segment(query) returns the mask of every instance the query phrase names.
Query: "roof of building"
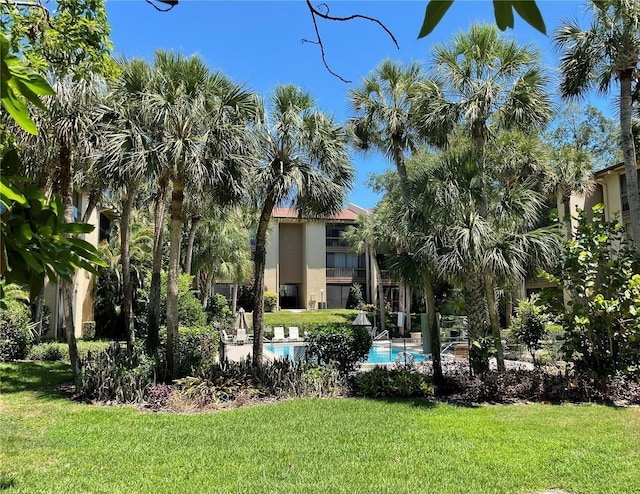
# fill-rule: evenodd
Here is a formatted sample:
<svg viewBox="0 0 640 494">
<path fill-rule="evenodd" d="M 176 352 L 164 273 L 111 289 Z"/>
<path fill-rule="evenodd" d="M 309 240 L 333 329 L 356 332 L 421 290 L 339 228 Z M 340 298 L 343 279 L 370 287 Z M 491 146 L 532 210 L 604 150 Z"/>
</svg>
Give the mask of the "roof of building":
<svg viewBox="0 0 640 494">
<path fill-rule="evenodd" d="M 321 219 L 341 221 L 355 221 L 359 212 L 366 210 L 350 203 L 347 208 L 341 210 L 338 214 Z M 305 219 L 300 217 L 297 209 L 293 208 L 274 208 L 272 215 L 273 218 L 286 219 Z"/>
<path fill-rule="evenodd" d="M 624 171 L 625 166 L 624 162 L 620 162 L 620 163 L 615 164 L 605 168 L 595 171 L 594 174 L 595 177 L 598 178 L 604 175 L 611 173 L 615 171 Z M 637 167 L 640 168 L 640 160 L 637 164 Z"/>
</svg>

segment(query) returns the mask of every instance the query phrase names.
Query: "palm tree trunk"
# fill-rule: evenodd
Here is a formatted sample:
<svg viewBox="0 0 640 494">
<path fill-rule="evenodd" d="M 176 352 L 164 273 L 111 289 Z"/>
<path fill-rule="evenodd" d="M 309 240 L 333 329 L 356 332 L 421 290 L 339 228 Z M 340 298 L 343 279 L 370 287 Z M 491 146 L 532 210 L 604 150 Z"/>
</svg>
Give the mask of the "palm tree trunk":
<svg viewBox="0 0 640 494">
<path fill-rule="evenodd" d="M 192 215 L 191 219 L 191 223 L 188 240 L 185 258 L 185 263 L 184 272 L 187 274 L 191 274 L 191 268 L 193 247 L 198 225 L 202 218 L 202 215 Z"/>
<path fill-rule="evenodd" d="M 402 141 L 400 136 L 394 136 L 392 138 L 392 148 L 394 163 L 400 179 L 401 190 L 404 203 L 406 205 L 410 205 L 410 197 L 408 177 L 402 145 Z"/>
<path fill-rule="evenodd" d="M 75 279 L 75 274 L 71 276 L 71 282 L 61 279 L 60 283 L 62 292 L 62 296 L 64 320 L 66 338 L 69 349 L 69 356 L 72 368 L 73 379 L 76 391 L 79 392 L 82 385 L 82 373 L 81 364 L 78 352 L 74 324 L 73 304 Z M 71 148 L 67 142 L 60 142 L 59 160 L 60 172 L 59 181 L 60 191 L 64 208 L 64 219 L 66 223 L 74 223 L 73 198 Z"/>
<path fill-rule="evenodd" d="M 485 289 L 491 332 L 496 350 L 497 366 L 499 372 L 505 372 L 504 353 L 501 337 L 498 313 L 497 308 L 497 301 L 495 295 L 495 288 L 492 277 L 486 273 L 485 278 Z"/>
<path fill-rule="evenodd" d="M 620 119 L 621 133 L 629 207 L 629 211 L 632 225 L 633 237 L 633 242 L 637 251 L 640 251 L 640 194 L 638 186 L 638 176 L 635 146 L 632 131 L 632 126 L 631 122 L 633 101 L 631 89 L 632 83 L 633 69 L 627 69 L 620 72 Z"/>
<path fill-rule="evenodd" d="M 127 340 L 127 349 L 133 350 L 135 342 L 135 334 L 133 316 L 133 287 L 131 278 L 130 251 L 130 239 L 131 233 L 130 220 L 137 188 L 135 183 L 131 183 L 127 191 L 127 195 L 123 206 L 120 231 L 121 235 L 121 252 L 123 303 L 123 315 Z"/>
<path fill-rule="evenodd" d="M 423 273 L 423 279 L 425 294 L 429 331 L 431 338 L 431 347 L 434 381 L 437 383 L 442 381 L 443 377 L 441 361 L 441 345 L 440 332 L 437 324 L 436 311 L 436 306 L 435 293 L 431 276 L 427 273 Z"/>
<path fill-rule="evenodd" d="M 85 209 L 81 222 L 88 223 L 93 212 L 95 210 L 102 193 L 102 191 L 98 190 L 92 190 L 89 195 L 87 208 Z"/>
<path fill-rule="evenodd" d="M 564 220 L 566 228 L 566 240 L 571 240 L 573 237 L 573 232 L 571 216 L 570 201 L 570 196 L 563 194 L 562 197 Z"/>
<path fill-rule="evenodd" d="M 486 344 L 486 330 L 488 315 L 487 301 L 485 295 L 484 282 L 482 276 L 478 273 L 472 273 L 468 278 L 466 288 L 464 291 L 464 297 L 467 315 L 467 326 L 470 346 L 469 351 L 469 356 L 471 371 L 475 374 L 481 374 L 487 372 L 489 368 L 488 358 L 484 347 Z"/>
<path fill-rule="evenodd" d="M 168 183 L 167 178 L 161 178 L 159 182 L 154 205 L 154 240 L 151 282 L 149 292 L 148 323 L 147 351 L 151 356 L 157 351 L 160 345 L 159 331 L 160 313 L 161 278 L 162 264 L 164 220 L 166 205 L 166 198 Z"/>
<path fill-rule="evenodd" d="M 236 315 L 237 307 L 237 303 L 238 287 L 238 283 L 233 283 L 231 297 L 232 295 L 232 313 Z"/>
<path fill-rule="evenodd" d="M 266 261 L 266 238 L 272 212 L 276 202 L 270 194 L 266 199 L 260 215 L 256 237 L 256 242 L 254 263 L 254 283 L 253 290 L 254 300 L 253 317 L 252 315 L 254 336 L 253 347 L 253 363 L 254 367 L 259 367 L 262 365 L 263 353 L 263 332 L 264 310 L 264 280 Z"/>
<path fill-rule="evenodd" d="M 166 310 L 167 332 L 167 361 L 169 374 L 174 379 L 179 378 L 179 359 L 178 308 L 178 286 L 180 249 L 182 228 L 182 211 L 184 196 L 184 184 L 182 181 L 173 179 L 171 213 L 169 264 L 168 269 L 167 294 Z"/>
<path fill-rule="evenodd" d="M 386 319 L 385 315 L 384 292 L 384 288 L 382 282 L 381 273 L 377 259 L 375 250 L 373 253 L 372 257 L 373 261 L 373 267 L 376 281 L 378 285 L 378 301 L 380 317 L 380 330 L 381 332 L 385 331 Z"/>
</svg>

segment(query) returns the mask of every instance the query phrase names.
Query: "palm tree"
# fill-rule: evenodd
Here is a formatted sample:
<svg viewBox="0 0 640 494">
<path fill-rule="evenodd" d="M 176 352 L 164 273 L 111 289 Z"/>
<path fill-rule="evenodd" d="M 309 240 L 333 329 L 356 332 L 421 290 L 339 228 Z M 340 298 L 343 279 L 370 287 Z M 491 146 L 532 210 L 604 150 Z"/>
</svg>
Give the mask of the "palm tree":
<svg viewBox="0 0 640 494">
<path fill-rule="evenodd" d="M 525 137 L 518 137 L 514 132 L 497 137 L 492 147 L 487 149 L 482 161 L 478 159 L 474 142 L 458 141 L 457 146 L 438 155 L 436 166 L 428 171 L 436 193 L 435 208 L 432 212 L 444 227 L 440 263 L 443 270 L 452 281 L 463 284 L 472 349 L 470 357 L 474 372 L 484 372 L 488 367 L 486 338 L 491 338 L 496 349 L 499 368 L 504 367 L 497 312 L 496 288 L 498 284 L 509 286 L 515 280 L 523 282 L 527 275 L 552 263 L 558 254 L 560 244 L 557 233 L 553 228 L 539 229 L 544 202 L 540 180 L 544 157 L 541 145 L 532 148 Z M 513 155 L 521 156 L 521 162 L 514 166 Z"/>
<path fill-rule="evenodd" d="M 233 281 L 234 285 L 247 282 L 253 273 L 253 263 L 251 259 L 250 237 L 248 229 L 244 227 L 239 215 L 235 210 L 231 212 L 203 219 L 196 235 L 193 260 L 193 266 L 196 279 L 198 278 L 202 304 L 206 307 L 211 294 L 212 287 L 216 279 Z M 235 305 L 232 299 L 232 308 L 235 313 Z"/>
<path fill-rule="evenodd" d="M 378 284 L 378 292 L 377 297 L 371 297 L 378 300 L 380 319 L 380 331 L 385 331 L 385 317 L 384 294 L 384 288 L 382 284 L 381 272 L 377 258 L 377 252 L 381 243 L 381 227 L 376 221 L 375 214 L 359 214 L 357 218 L 357 222 L 355 226 L 348 226 L 344 233 L 344 239 L 355 253 L 368 255 L 373 265 L 373 271 Z"/>
<path fill-rule="evenodd" d="M 253 351 L 253 364 L 259 367 L 262 363 L 262 347 L 264 306 L 264 279 L 267 232 L 274 207 L 287 204 L 295 207 L 302 216 L 324 216 L 337 213 L 341 209 L 354 176 L 354 172 L 347 153 L 348 137 L 346 130 L 335 123 L 332 117 L 316 109 L 314 100 L 309 94 L 292 85 L 282 85 L 275 88 L 270 100 L 269 114 L 264 125 L 258 129 L 260 146 L 264 161 L 262 166 L 257 170 L 255 178 L 260 212 L 256 234 L 254 280 L 253 292 L 255 303 L 253 314 L 254 342 Z"/>
<path fill-rule="evenodd" d="M 224 198 L 239 198 L 241 189 L 240 182 L 251 156 L 252 146 L 248 137 L 247 120 L 256 117 L 255 96 L 219 73 L 210 74 L 202 60 L 196 56 L 187 58 L 169 53 L 157 52 L 154 66 L 157 72 L 155 87 L 150 98 L 150 110 L 155 113 L 157 125 L 161 130 L 157 152 L 162 156 L 172 188 L 169 259 L 167 293 L 167 361 L 170 374 L 176 377 L 178 370 L 178 316 L 177 305 L 180 250 L 185 195 L 196 191 L 224 193 Z"/>
<path fill-rule="evenodd" d="M 640 2 L 629 0 L 589 0 L 588 5 L 592 15 L 590 27 L 584 30 L 575 22 L 568 21 L 554 32 L 554 41 L 560 52 L 560 70 L 561 74 L 560 93 L 564 98 L 574 98 L 582 96 L 590 90 L 595 89 L 601 93 L 608 93 L 614 81 L 618 81 L 619 89 L 617 100 L 619 111 L 622 149 L 624 160 L 630 212 L 635 248 L 640 251 L 640 236 L 634 232 L 640 232 L 640 194 L 638 184 L 637 161 L 632 129 L 633 97 L 634 93 L 633 84 L 637 82 L 637 73 L 640 61 Z"/>
<path fill-rule="evenodd" d="M 405 162 L 406 156 L 415 150 L 424 140 L 416 130 L 413 120 L 414 98 L 424 81 L 420 65 L 414 63 L 404 66 L 400 63 L 384 60 L 371 75 L 364 78 L 361 87 L 349 91 L 349 99 L 354 115 L 350 121 L 356 138 L 356 146 L 363 150 L 375 149 L 391 159 L 400 177 L 400 182 L 404 203 L 409 204 L 408 176 Z"/>
<path fill-rule="evenodd" d="M 128 347 L 132 350 L 135 342 L 135 333 L 133 313 L 133 288 L 131 274 L 132 269 L 130 255 L 131 216 L 136 199 L 146 178 L 154 175 L 151 157 L 150 118 L 143 103 L 143 96 L 148 87 L 151 75 L 151 67 L 144 60 L 133 60 L 129 62 L 119 60 L 120 77 L 113 83 L 107 100 L 108 106 L 104 108 L 103 152 L 102 161 L 109 176 L 109 182 L 116 195 L 122 197 L 120 229 L 121 241 L 122 286 L 123 314 Z"/>
<path fill-rule="evenodd" d="M 48 138 L 56 155 L 53 182 L 53 192 L 60 194 L 64 208 L 64 219 L 66 223 L 74 222 L 73 186 L 74 166 L 83 162 L 93 154 L 92 146 L 95 142 L 95 112 L 98 100 L 98 95 L 102 93 L 102 84 L 98 78 L 84 79 L 75 81 L 69 78 L 55 80 L 52 86 L 56 94 L 46 99 L 47 112 L 40 115 L 42 123 L 37 127 L 47 129 Z M 66 338 L 69 346 L 69 354 L 72 366 L 74 382 L 78 390 L 81 384 L 81 368 L 75 335 L 73 308 L 74 282 L 61 280 L 62 298 Z"/>
<path fill-rule="evenodd" d="M 501 37 L 496 28 L 488 25 L 473 25 L 469 32 L 455 35 L 450 44 L 435 45 L 433 52 L 432 82 L 425 84 L 417 99 L 416 110 L 422 117 L 421 130 L 442 143 L 453 140 L 452 128 L 461 133 L 458 124 L 474 143 L 473 153 L 468 152 L 461 164 L 475 174 L 472 182 L 478 207 L 466 211 L 467 233 L 474 233 L 472 227 L 482 227 L 486 222 L 490 207 L 488 192 L 482 184 L 489 185 L 489 178 L 484 159 L 485 147 L 499 130 L 512 129 L 531 131 L 541 130 L 551 116 L 550 98 L 545 89 L 548 80 L 541 67 L 539 53 L 530 48 Z M 471 337 L 482 336 L 486 325 L 491 326 L 497 349 L 501 346 L 496 308 L 492 301 L 495 297 L 495 281 L 491 272 L 475 264 L 467 266 L 472 270 L 467 274 L 468 312 Z M 468 160 L 478 162 L 472 167 Z"/>
<path fill-rule="evenodd" d="M 563 206 L 563 216 L 566 226 L 566 237 L 569 241 L 572 237 L 572 230 L 570 200 L 573 193 L 587 195 L 594 189 L 595 185 L 591 155 L 587 152 L 566 146 L 559 149 L 552 149 L 551 153 L 546 181 L 546 187 L 548 191 L 560 195 Z"/>
</svg>

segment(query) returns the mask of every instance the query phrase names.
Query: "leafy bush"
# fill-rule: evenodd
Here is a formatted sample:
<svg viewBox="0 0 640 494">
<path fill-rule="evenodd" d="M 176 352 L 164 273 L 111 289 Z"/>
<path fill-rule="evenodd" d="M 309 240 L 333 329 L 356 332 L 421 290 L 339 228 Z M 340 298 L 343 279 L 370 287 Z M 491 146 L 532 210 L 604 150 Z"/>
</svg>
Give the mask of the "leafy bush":
<svg viewBox="0 0 640 494">
<path fill-rule="evenodd" d="M 264 310 L 267 312 L 274 312 L 277 306 L 278 296 L 277 292 L 266 291 L 264 294 Z"/>
<path fill-rule="evenodd" d="M 179 327 L 179 336 L 180 342 L 179 346 L 180 356 L 180 374 L 183 375 L 193 374 L 199 368 L 204 365 L 211 365 L 217 358 L 218 345 L 219 339 L 218 332 L 211 327 L 203 326 L 194 326 L 189 328 L 183 327 Z"/>
<path fill-rule="evenodd" d="M 47 342 L 32 346 L 29 352 L 27 358 L 31 360 L 46 361 L 59 361 L 64 359 L 66 354 L 68 359 L 68 346 L 65 344 L 54 342 Z M 66 347 L 66 353 L 61 350 L 62 346 Z"/>
<path fill-rule="evenodd" d="M 563 315 L 562 323 L 565 329 L 564 353 L 567 360 L 573 362 L 577 371 L 588 373 L 599 379 L 603 386 L 608 378 L 619 373 L 640 373 L 640 268 L 640 257 L 626 237 L 622 224 L 617 221 L 604 221 L 604 205 L 599 204 L 593 207 L 593 218 L 590 222 L 584 211 L 578 210 L 578 223 L 575 238 L 566 243 L 562 265 L 558 267 L 556 276 L 547 276 L 560 285 L 570 294 L 569 309 Z"/>
<path fill-rule="evenodd" d="M 467 405 L 486 402 L 493 403 L 511 403 L 522 401 L 563 403 L 561 402 L 593 402 L 606 403 L 623 402 L 630 405 L 640 403 L 640 383 L 636 380 L 628 377 L 618 376 L 603 387 L 588 374 L 563 374 L 554 369 L 537 368 L 533 370 L 515 369 L 502 373 L 493 371 L 480 375 L 470 376 L 467 364 L 458 364 L 445 369 L 443 382 L 436 389 L 438 396 L 447 396 L 450 400 Z"/>
<path fill-rule="evenodd" d="M 30 317 L 30 312 L 28 307 L 23 303 L 17 300 L 9 299 L 3 299 L 4 306 L 0 310 L 0 361 L 4 362 L 24 358 L 26 355 L 29 344 L 29 330 L 28 325 Z"/>
<path fill-rule="evenodd" d="M 372 341 L 371 337 L 366 328 L 361 326 L 343 325 L 336 324 L 322 327 L 311 332 L 308 337 L 307 357 L 308 361 L 318 364 L 333 364 L 342 374 L 346 374 L 355 369 L 359 362 L 366 360 Z"/>
<path fill-rule="evenodd" d="M 81 393 L 84 397 L 100 401 L 113 401 L 117 403 L 144 403 L 146 387 L 154 382 L 161 364 L 158 359 L 152 359 L 139 349 L 130 351 L 115 342 L 103 351 L 96 354 L 89 353 L 83 367 Z"/>
<path fill-rule="evenodd" d="M 543 341 L 548 335 L 548 327 L 552 321 L 552 317 L 547 312 L 547 307 L 539 303 L 539 297 L 534 294 L 528 299 L 523 299 L 519 301 L 516 311 L 516 316 L 513 320 L 511 330 L 511 334 L 514 339 L 520 343 L 525 345 L 532 357 L 534 364 L 537 365 L 536 358 L 536 351 L 543 347 Z"/>
<path fill-rule="evenodd" d="M 191 289 L 192 283 L 192 277 L 187 274 L 179 275 L 178 286 L 178 322 L 180 326 L 188 327 L 197 326 L 202 326 L 206 324 L 206 315 L 201 303 L 197 298 Z M 167 287 L 167 273 L 163 272 L 161 276 L 161 298 L 160 325 L 166 325 L 166 309 Z"/>
<path fill-rule="evenodd" d="M 68 343 L 51 341 L 41 343 L 30 348 L 27 358 L 31 360 L 69 360 Z M 90 353 L 96 354 L 104 350 L 114 342 L 106 341 L 91 341 L 77 340 L 78 353 L 81 359 L 86 359 Z"/>
<path fill-rule="evenodd" d="M 425 397 L 433 394 L 433 389 L 431 385 L 427 383 L 425 376 L 419 373 L 405 369 L 389 369 L 378 366 L 371 370 L 358 375 L 355 381 L 355 391 L 364 396 L 377 398 L 384 397 Z"/>
<path fill-rule="evenodd" d="M 219 322 L 225 327 L 231 327 L 234 323 L 234 316 L 225 296 L 219 293 L 217 293 L 210 297 L 205 311 L 208 323 Z"/>
</svg>

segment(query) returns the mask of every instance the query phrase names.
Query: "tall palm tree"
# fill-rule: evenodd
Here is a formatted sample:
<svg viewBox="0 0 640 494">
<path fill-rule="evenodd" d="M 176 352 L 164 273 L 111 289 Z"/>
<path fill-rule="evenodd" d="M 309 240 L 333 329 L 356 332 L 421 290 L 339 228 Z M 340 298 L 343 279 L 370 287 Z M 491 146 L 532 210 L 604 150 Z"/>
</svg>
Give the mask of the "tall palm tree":
<svg viewBox="0 0 640 494">
<path fill-rule="evenodd" d="M 248 135 L 247 120 L 255 118 L 257 112 L 254 95 L 219 73 L 211 74 L 202 60 L 194 56 L 188 58 L 171 53 L 157 52 L 154 64 L 157 75 L 149 102 L 151 111 L 155 113 L 157 126 L 161 129 L 157 152 L 162 155 L 172 190 L 171 203 L 170 242 L 167 293 L 167 361 L 170 374 L 175 377 L 179 369 L 178 356 L 178 318 L 177 303 L 180 250 L 183 220 L 183 207 L 185 194 L 197 192 L 223 194 L 226 199 L 237 199 L 241 193 L 240 183 L 246 169 L 252 158 L 252 145 Z"/>
<path fill-rule="evenodd" d="M 56 154 L 53 184 L 53 192 L 60 194 L 64 208 L 64 219 L 66 223 L 74 223 L 73 185 L 74 167 L 83 162 L 93 154 L 96 109 L 99 95 L 104 91 L 102 81 L 97 78 L 84 79 L 76 81 L 69 78 L 56 79 L 52 85 L 56 95 L 46 98 L 47 113 L 41 113 L 42 123 L 39 128 L 47 129 L 50 141 Z M 81 368 L 75 334 L 73 309 L 74 283 L 62 280 L 61 285 L 65 330 L 72 367 L 74 383 L 78 389 L 81 384 Z"/>
<path fill-rule="evenodd" d="M 607 94 L 616 80 L 619 86 L 617 102 L 619 110 L 622 149 L 627 183 L 630 214 L 636 250 L 640 250 L 640 218 L 640 195 L 638 183 L 637 158 L 632 129 L 633 95 L 637 88 L 633 89 L 633 83 L 637 84 L 637 76 L 640 65 L 640 3 L 633 0 L 588 0 L 588 7 L 592 15 L 590 27 L 584 30 L 575 22 L 567 21 L 555 31 L 553 39 L 560 52 L 560 70 L 561 74 L 560 93 L 564 98 L 574 98 L 582 96 L 592 89 Z"/>
<path fill-rule="evenodd" d="M 264 275 L 266 259 L 266 244 L 268 228 L 274 206 L 290 205 L 297 209 L 301 216 L 324 216 L 338 213 L 343 205 L 354 176 L 354 170 L 348 158 L 348 135 L 343 127 L 335 123 L 332 117 L 317 109 L 311 95 L 292 85 L 282 85 L 275 88 L 270 99 L 269 112 L 266 121 L 258 130 L 260 149 L 264 160 L 254 176 L 258 194 L 259 218 L 256 234 L 254 279 L 253 293 L 255 302 L 253 314 L 254 341 L 253 352 L 254 366 L 262 365 L 262 346 L 264 307 Z"/>
<path fill-rule="evenodd" d="M 151 76 L 151 68 L 148 63 L 142 60 L 121 61 L 118 62 L 120 77 L 112 84 L 104 111 L 102 163 L 109 176 L 109 182 L 116 195 L 122 198 L 120 227 L 121 247 L 123 314 L 128 347 L 132 349 L 135 342 L 135 333 L 133 313 L 133 296 L 132 271 L 130 254 L 131 216 L 135 202 L 145 181 L 155 175 L 151 157 L 153 143 L 150 136 L 151 118 L 143 102 L 143 96 L 148 87 Z"/>
<path fill-rule="evenodd" d="M 432 213 L 440 218 L 440 224 L 444 225 L 440 261 L 442 269 L 452 281 L 463 284 L 472 349 L 470 357 L 474 372 L 481 372 L 489 368 L 486 354 L 487 338 L 491 338 L 496 349 L 499 367 L 504 367 L 497 311 L 496 289 L 498 285 L 510 285 L 515 279 L 523 283 L 527 275 L 546 266 L 558 256 L 560 242 L 555 229 L 540 229 L 544 200 L 540 182 L 544 156 L 541 146 L 529 147 L 526 138 L 509 133 L 497 137 L 492 147 L 487 149 L 481 163 L 477 156 L 474 143 L 459 140 L 456 146 L 438 155 L 436 167 L 428 171 L 436 193 L 436 207 Z M 514 167 L 513 155 L 521 156 L 521 161 Z M 478 167 L 482 167 L 482 180 L 478 180 Z"/>
<path fill-rule="evenodd" d="M 512 129 L 531 131 L 541 130 L 552 115 L 550 98 L 545 88 L 549 80 L 542 70 L 539 53 L 528 46 L 522 46 L 501 36 L 495 27 L 487 25 L 473 25 L 468 32 L 455 35 L 449 44 L 436 45 L 433 50 L 432 83 L 427 83 L 417 97 L 416 110 L 421 116 L 421 131 L 436 137 L 442 143 L 453 140 L 452 129 L 460 133 L 459 125 L 474 144 L 474 151 L 466 158 L 476 162 L 476 166 L 464 165 L 475 174 L 473 180 L 478 208 L 467 211 L 468 226 L 479 227 L 486 223 L 490 205 L 487 190 L 482 184 L 489 185 L 489 178 L 483 158 L 487 144 L 499 130 Z M 486 326 L 490 326 L 496 347 L 501 348 L 497 311 L 492 301 L 495 297 L 495 281 L 491 272 L 476 265 L 469 265 L 467 288 L 469 303 L 467 308 L 472 337 L 481 336 Z M 472 344 L 472 353 L 478 346 Z"/>
<path fill-rule="evenodd" d="M 374 149 L 382 153 L 392 161 L 399 175 L 403 198 L 406 204 L 409 204 L 408 177 L 405 161 L 408 155 L 414 151 L 424 140 L 416 130 L 413 120 L 414 98 L 424 82 L 420 64 L 412 63 L 406 66 L 386 59 L 376 68 L 372 74 L 364 78 L 361 87 L 349 91 L 349 101 L 354 115 L 350 121 L 356 138 L 356 146 L 363 150 Z"/>
</svg>

